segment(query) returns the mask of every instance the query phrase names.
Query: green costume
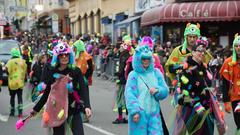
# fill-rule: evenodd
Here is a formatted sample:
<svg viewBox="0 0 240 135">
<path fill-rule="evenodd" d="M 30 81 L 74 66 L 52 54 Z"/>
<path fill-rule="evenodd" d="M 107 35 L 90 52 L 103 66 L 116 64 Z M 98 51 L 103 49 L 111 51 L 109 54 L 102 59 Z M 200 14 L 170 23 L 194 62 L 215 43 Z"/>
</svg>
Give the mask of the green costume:
<svg viewBox="0 0 240 135">
<path fill-rule="evenodd" d="M 191 52 L 189 49 L 187 54 L 187 35 L 198 35 L 196 36 L 200 37 L 200 26 L 198 23 L 197 25 L 188 23 L 184 32 L 184 43 L 181 45 L 177 47 L 173 50 L 166 63 L 165 66 L 166 73 L 168 77 L 172 80 L 174 79 L 175 75 L 174 73 L 170 73 L 169 71 L 169 67 L 170 65 L 179 64 L 183 64 L 184 59 L 189 56 L 191 56 Z M 205 55 L 205 62 L 203 63 L 208 63 L 211 59 L 212 57 L 208 51 Z"/>
</svg>

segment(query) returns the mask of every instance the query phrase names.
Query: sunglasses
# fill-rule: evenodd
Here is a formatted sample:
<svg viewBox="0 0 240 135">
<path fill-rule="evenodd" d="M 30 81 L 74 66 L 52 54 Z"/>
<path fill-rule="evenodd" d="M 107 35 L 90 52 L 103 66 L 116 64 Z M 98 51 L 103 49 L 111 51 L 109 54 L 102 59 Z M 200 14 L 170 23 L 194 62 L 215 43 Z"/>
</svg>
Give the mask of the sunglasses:
<svg viewBox="0 0 240 135">
<path fill-rule="evenodd" d="M 69 57 L 69 56 L 68 52 L 67 54 L 59 54 L 59 57 Z"/>
<path fill-rule="evenodd" d="M 148 60 L 150 60 L 150 58 L 142 58 L 143 61 Z"/>
</svg>

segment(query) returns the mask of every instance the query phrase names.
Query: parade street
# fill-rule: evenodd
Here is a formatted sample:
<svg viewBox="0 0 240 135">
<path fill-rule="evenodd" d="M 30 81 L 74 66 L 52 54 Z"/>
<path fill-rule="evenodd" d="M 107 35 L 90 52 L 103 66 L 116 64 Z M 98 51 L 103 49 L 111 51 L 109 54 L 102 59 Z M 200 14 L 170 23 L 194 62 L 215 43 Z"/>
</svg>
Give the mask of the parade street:
<svg viewBox="0 0 240 135">
<path fill-rule="evenodd" d="M 93 86 L 90 86 L 90 94 L 91 102 L 93 113 L 90 123 L 84 124 L 85 135 L 127 135 L 128 131 L 127 124 L 112 124 L 112 121 L 116 119 L 117 114 L 112 111 L 114 93 L 116 89 L 116 87 L 114 83 L 110 81 L 101 79 L 97 77 L 94 77 Z M 0 94 L 0 131 L 0 135 L 47 135 L 47 130 L 41 127 L 41 119 L 32 119 L 25 125 L 24 129 L 19 132 L 16 132 L 15 127 L 15 122 L 17 121 L 17 117 L 11 117 L 5 122 L 5 118 L 9 113 L 9 96 L 8 91 L 5 86 Z M 171 98 L 169 95 L 168 99 L 161 102 L 163 113 L 166 121 L 168 124 L 169 131 L 171 128 L 169 126 L 172 120 L 173 114 L 173 108 L 170 104 Z M 226 118 L 228 129 L 226 135 L 233 135 L 234 133 L 235 126 L 233 122 L 232 114 L 226 114 Z M 27 115 L 26 112 L 31 110 L 31 106 L 25 102 L 24 105 L 28 108 L 24 110 L 24 117 Z M 218 135 L 216 128 L 215 129 L 215 135 Z"/>
</svg>

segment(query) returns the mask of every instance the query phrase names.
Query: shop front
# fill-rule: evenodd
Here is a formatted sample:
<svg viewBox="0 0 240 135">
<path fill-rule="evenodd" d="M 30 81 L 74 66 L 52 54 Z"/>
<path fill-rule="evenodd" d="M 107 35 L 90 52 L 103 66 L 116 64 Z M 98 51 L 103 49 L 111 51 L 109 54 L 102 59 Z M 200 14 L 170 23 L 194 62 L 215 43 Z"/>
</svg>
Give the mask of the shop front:
<svg viewBox="0 0 240 135">
<path fill-rule="evenodd" d="M 162 6 L 154 8 L 145 12 L 141 17 L 141 25 L 144 29 L 155 26 L 163 26 L 163 41 L 165 42 L 170 41 L 174 44 L 180 44 L 183 39 L 183 34 L 185 27 L 188 22 L 193 23 L 200 23 L 201 27 L 201 35 L 205 36 L 211 39 L 211 45 L 219 45 L 226 46 L 232 44 L 234 34 L 240 31 L 239 22 L 240 24 L 240 1 L 213 1 L 211 2 L 199 2 L 177 3 L 169 4 Z"/>
</svg>

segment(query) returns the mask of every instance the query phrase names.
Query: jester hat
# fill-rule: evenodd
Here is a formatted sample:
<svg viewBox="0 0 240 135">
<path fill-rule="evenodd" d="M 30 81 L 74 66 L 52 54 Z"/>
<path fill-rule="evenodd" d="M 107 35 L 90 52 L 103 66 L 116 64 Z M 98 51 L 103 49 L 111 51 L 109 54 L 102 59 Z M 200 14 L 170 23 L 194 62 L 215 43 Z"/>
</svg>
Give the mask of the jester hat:
<svg viewBox="0 0 240 135">
<path fill-rule="evenodd" d="M 12 48 L 11 51 L 11 56 L 14 57 L 20 57 L 21 55 L 21 54 L 18 48 Z"/>
<path fill-rule="evenodd" d="M 76 40 L 78 41 L 74 42 L 73 46 L 74 50 L 75 48 L 76 50 L 75 54 L 76 58 L 79 58 L 80 52 L 85 51 L 86 51 L 85 45 L 83 41 L 81 40 Z"/>
<path fill-rule="evenodd" d="M 232 63 L 235 64 L 236 64 L 237 58 L 237 56 L 235 48 L 236 46 L 239 47 L 240 47 L 240 34 L 239 36 L 237 32 L 235 35 L 235 37 L 233 43 L 233 52 L 232 56 L 233 54 L 232 59 Z"/>
<path fill-rule="evenodd" d="M 53 51 L 53 57 L 51 62 L 51 66 L 55 67 L 58 63 L 59 64 L 58 56 L 61 54 L 69 54 L 69 64 L 71 67 L 74 63 L 74 55 L 72 50 L 70 46 L 65 42 L 58 42 L 58 44 L 54 47 L 52 53 Z"/>
<path fill-rule="evenodd" d="M 183 54 L 186 54 L 187 44 L 187 35 L 197 35 L 197 37 L 200 37 L 200 25 L 198 22 L 195 26 L 195 24 L 188 23 L 186 26 L 184 33 L 184 41 L 183 45 L 182 50 L 181 50 Z"/>
</svg>

